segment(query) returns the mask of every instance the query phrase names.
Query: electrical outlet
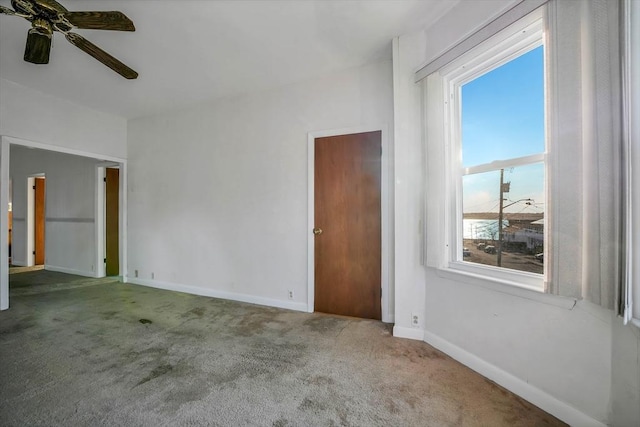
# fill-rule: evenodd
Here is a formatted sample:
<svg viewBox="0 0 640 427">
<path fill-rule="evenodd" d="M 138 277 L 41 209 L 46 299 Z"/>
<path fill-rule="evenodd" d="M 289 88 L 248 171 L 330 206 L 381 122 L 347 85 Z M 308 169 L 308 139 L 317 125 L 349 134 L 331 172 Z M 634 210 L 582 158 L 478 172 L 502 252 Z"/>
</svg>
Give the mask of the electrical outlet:
<svg viewBox="0 0 640 427">
<path fill-rule="evenodd" d="M 135 279 L 136 278 L 138 278 L 138 272 L 137 268 L 134 272 Z"/>
<path fill-rule="evenodd" d="M 288 298 L 289 300 L 293 300 L 294 298 L 294 291 L 292 290 L 288 290 Z"/>
<path fill-rule="evenodd" d="M 419 328 L 420 326 L 420 318 L 418 314 L 416 313 L 412 313 L 411 316 L 411 326 L 415 328 Z"/>
</svg>

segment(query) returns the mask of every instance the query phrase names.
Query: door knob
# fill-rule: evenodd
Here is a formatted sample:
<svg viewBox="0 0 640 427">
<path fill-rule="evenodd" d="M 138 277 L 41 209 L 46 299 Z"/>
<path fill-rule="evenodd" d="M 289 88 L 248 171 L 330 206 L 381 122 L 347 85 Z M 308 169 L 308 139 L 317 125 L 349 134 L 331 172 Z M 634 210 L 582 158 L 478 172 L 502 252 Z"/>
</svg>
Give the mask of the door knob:
<svg viewBox="0 0 640 427">
<path fill-rule="evenodd" d="M 318 235 L 322 234 L 323 230 L 319 228 L 314 228 L 313 230 L 313 234 Z"/>
</svg>

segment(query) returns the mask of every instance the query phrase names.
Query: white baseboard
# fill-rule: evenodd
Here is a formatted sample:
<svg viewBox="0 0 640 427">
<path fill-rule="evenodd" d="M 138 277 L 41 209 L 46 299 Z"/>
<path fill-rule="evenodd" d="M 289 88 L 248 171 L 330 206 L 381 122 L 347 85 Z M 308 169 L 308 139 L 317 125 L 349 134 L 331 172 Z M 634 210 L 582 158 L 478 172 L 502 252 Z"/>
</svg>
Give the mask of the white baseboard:
<svg viewBox="0 0 640 427">
<path fill-rule="evenodd" d="M 122 282 L 146 286 L 161 289 L 198 295 L 242 302 L 266 306 L 288 309 L 298 311 L 307 312 L 307 304 L 293 301 L 286 301 L 224 291 L 220 291 L 194 286 L 147 279 L 124 277 Z"/>
<path fill-rule="evenodd" d="M 405 338 L 423 341 L 425 332 L 423 329 L 415 328 L 400 327 L 396 325 L 393 329 L 393 337 Z"/>
<path fill-rule="evenodd" d="M 70 274 L 94 278 L 96 277 L 95 272 L 91 271 L 84 271 L 75 269 L 60 267 L 49 265 L 45 265 L 44 268 L 45 270 Z"/>
<path fill-rule="evenodd" d="M 16 260 L 12 259 L 11 265 L 13 266 L 24 267 L 26 266 L 26 262 L 20 261 L 21 260 Z"/>
<path fill-rule="evenodd" d="M 514 393 L 568 424 L 572 426 L 589 427 L 605 427 L 606 425 L 562 401 L 519 378 L 491 364 L 471 353 L 430 332 L 424 331 L 424 341 L 447 354 L 466 366 Z"/>
</svg>

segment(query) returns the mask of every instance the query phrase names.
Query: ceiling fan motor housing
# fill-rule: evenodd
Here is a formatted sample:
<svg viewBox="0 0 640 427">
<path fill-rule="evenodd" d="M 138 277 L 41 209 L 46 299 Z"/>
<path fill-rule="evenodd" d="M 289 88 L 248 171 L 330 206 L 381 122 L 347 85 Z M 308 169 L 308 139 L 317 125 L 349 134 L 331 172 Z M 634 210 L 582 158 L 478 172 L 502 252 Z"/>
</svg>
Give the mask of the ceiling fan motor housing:
<svg viewBox="0 0 640 427">
<path fill-rule="evenodd" d="M 53 32 L 52 24 L 48 21 L 44 19 L 38 18 L 37 18 L 33 20 L 32 25 L 32 29 L 44 35 L 48 35 L 50 38 Z"/>
</svg>

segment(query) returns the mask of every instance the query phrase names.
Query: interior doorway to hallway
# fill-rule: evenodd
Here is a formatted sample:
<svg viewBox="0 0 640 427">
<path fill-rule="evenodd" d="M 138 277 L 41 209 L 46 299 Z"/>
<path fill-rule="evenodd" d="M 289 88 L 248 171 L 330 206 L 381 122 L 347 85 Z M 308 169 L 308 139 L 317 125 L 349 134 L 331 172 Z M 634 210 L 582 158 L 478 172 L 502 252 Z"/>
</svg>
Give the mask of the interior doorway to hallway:
<svg viewBox="0 0 640 427">
<path fill-rule="evenodd" d="M 112 167 L 105 168 L 105 176 L 104 178 L 105 186 L 105 272 L 106 276 L 116 276 L 120 275 L 119 258 L 119 191 L 120 172 L 118 168 Z"/>
<path fill-rule="evenodd" d="M 46 193 L 46 180 L 44 174 L 38 174 L 28 178 L 27 193 L 27 204 L 28 208 L 27 215 L 27 228 L 28 236 L 27 255 L 27 266 L 40 265 L 44 265 L 46 258 L 45 251 L 46 243 L 45 239 Z"/>
<path fill-rule="evenodd" d="M 126 222 L 122 222 L 126 214 L 126 201 L 123 197 L 123 188 L 126 184 L 126 160 L 110 156 L 104 156 L 6 136 L 0 136 L 0 204 L 11 208 L 11 259 L 9 252 L 9 218 L 7 210 L 0 221 L 0 239 L 5 242 L 0 251 L 0 311 L 9 308 L 9 270 L 34 268 L 37 251 L 39 267 L 51 271 L 95 278 L 106 276 L 106 243 L 105 220 L 106 211 L 105 190 L 106 184 L 103 180 L 107 168 L 114 168 L 118 173 L 116 204 L 117 214 L 113 215 L 117 222 L 115 260 L 116 276 L 126 282 Z M 36 196 L 33 186 L 44 187 L 44 203 L 40 203 L 41 220 L 36 233 Z M 42 244 L 36 243 L 36 234 L 43 235 Z"/>
</svg>

